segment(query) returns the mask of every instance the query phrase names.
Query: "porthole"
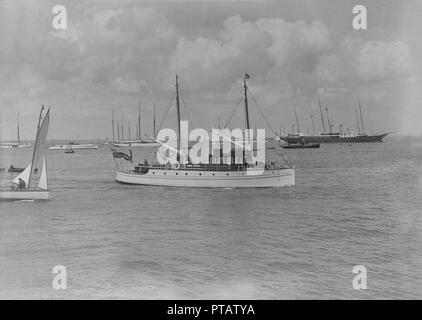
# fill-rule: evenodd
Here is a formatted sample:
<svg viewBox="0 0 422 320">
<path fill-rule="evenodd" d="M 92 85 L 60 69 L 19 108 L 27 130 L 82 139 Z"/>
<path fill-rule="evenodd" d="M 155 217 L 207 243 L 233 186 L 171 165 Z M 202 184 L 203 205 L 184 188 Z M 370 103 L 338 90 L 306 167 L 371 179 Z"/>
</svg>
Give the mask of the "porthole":
<svg viewBox="0 0 422 320">
<path fill-rule="evenodd" d="M 203 174 L 199 173 L 200 176 Z"/>
</svg>

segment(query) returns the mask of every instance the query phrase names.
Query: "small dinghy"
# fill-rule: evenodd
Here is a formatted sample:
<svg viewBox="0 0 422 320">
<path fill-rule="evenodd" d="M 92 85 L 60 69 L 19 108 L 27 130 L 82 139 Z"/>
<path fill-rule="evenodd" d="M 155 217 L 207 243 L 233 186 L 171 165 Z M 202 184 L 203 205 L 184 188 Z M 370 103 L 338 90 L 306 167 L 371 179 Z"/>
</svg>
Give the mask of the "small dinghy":
<svg viewBox="0 0 422 320">
<path fill-rule="evenodd" d="M 40 113 L 37 128 L 37 132 L 34 147 L 32 159 L 31 163 L 14 179 L 13 178 L 11 188 L 4 190 L 0 190 L 0 200 L 46 200 L 50 198 L 47 181 L 46 152 L 46 142 L 49 123 L 49 109 L 46 113 L 44 117 L 41 117 L 45 106 L 42 106 Z"/>
<path fill-rule="evenodd" d="M 320 148 L 320 144 L 318 143 L 309 143 L 307 144 L 289 144 L 282 147 L 285 149 L 299 149 L 316 148 Z"/>
<path fill-rule="evenodd" d="M 74 153 L 75 152 L 71 146 L 69 145 L 68 145 L 65 150 L 64 153 L 71 154 L 69 153 Z"/>
<path fill-rule="evenodd" d="M 24 171 L 26 169 L 24 168 L 17 168 L 12 165 L 11 165 L 8 170 L 9 173 L 19 173 Z"/>
</svg>

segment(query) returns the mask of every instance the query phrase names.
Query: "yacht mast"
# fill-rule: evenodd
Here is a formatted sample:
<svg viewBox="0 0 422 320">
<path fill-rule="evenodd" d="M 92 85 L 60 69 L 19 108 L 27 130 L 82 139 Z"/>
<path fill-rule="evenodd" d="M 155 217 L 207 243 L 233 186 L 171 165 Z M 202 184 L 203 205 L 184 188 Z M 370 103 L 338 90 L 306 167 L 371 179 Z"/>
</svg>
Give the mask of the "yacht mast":
<svg viewBox="0 0 422 320">
<path fill-rule="evenodd" d="M 179 155 L 180 149 L 181 129 L 180 124 L 180 119 L 181 121 L 180 114 L 180 108 L 179 93 L 178 76 L 176 73 L 176 99 L 177 117 L 178 136 L 177 151 L 178 149 L 177 157 L 177 161 L 180 161 L 180 153 Z"/>
<path fill-rule="evenodd" d="M 138 129 L 139 135 L 139 139 L 140 141 L 142 136 L 141 133 L 141 107 L 140 105 L 141 101 L 141 97 L 139 97 L 138 114 Z"/>
<path fill-rule="evenodd" d="M 19 124 L 19 113 L 17 113 L 17 136 L 18 142 L 20 145 L 20 139 Z"/>
<path fill-rule="evenodd" d="M 332 133 L 332 126 L 330 122 L 328 111 L 328 109 L 326 106 L 325 111 L 326 109 L 327 120 L 329 127 L 329 133 Z"/>
<path fill-rule="evenodd" d="M 323 132 L 325 135 L 325 132 L 326 134 L 324 121 L 322 108 L 321 105 L 320 98 L 318 95 L 318 100 L 320 111 L 321 119 L 323 128 Z"/>
<path fill-rule="evenodd" d="M 116 127 L 117 131 L 117 137 L 120 142 L 120 132 L 119 125 L 119 121 L 117 121 L 117 129 Z"/>
<path fill-rule="evenodd" d="M 246 79 L 249 79 L 250 75 L 246 73 L 244 77 L 244 96 L 245 112 L 246 130 L 250 129 L 249 117 L 248 106 L 247 88 Z"/>
<path fill-rule="evenodd" d="M 313 115 L 311 113 L 311 120 L 314 134 L 316 134 L 316 132 L 313 119 Z"/>
<path fill-rule="evenodd" d="M 36 135 L 34 146 L 32 159 L 31 162 L 31 171 L 28 180 L 27 188 L 29 188 L 31 179 L 34 171 L 35 170 L 34 165 L 35 156 L 36 154 L 38 135 L 39 132 L 42 115 L 42 111 L 44 110 L 44 106 L 43 104 L 40 112 L 37 126 Z"/>
<path fill-rule="evenodd" d="M 365 134 L 365 132 L 363 118 L 361 106 L 360 99 L 359 102 L 359 107 L 361 122 L 362 134 Z"/>
<path fill-rule="evenodd" d="M 156 137 L 156 118 L 155 107 L 155 103 L 154 105 L 153 112 L 154 110 L 153 119 L 153 135 L 155 139 Z"/>
<path fill-rule="evenodd" d="M 111 121 L 112 127 L 112 137 L 113 141 L 115 140 L 114 131 L 114 110 L 112 110 L 112 123 Z"/>
<path fill-rule="evenodd" d="M 122 116 L 121 123 L 121 137 L 123 141 L 124 139 L 124 125 L 123 118 Z"/>
<path fill-rule="evenodd" d="M 355 108 L 356 124 L 357 122 L 358 136 L 360 133 L 360 128 L 358 116 L 357 110 Z"/>
<path fill-rule="evenodd" d="M 295 116 L 297 127 L 297 132 L 300 133 L 299 121 L 298 120 L 296 108 L 294 103 L 293 105 Z"/>
</svg>

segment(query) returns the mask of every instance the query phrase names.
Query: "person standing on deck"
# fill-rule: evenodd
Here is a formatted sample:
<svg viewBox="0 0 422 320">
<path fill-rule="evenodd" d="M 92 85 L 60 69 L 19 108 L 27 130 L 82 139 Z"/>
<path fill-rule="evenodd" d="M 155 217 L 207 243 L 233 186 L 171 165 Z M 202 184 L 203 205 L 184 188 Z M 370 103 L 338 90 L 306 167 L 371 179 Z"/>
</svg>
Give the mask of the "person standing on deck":
<svg viewBox="0 0 422 320">
<path fill-rule="evenodd" d="M 26 188 L 26 184 L 24 180 L 21 178 L 19 178 L 19 180 L 18 184 L 17 189 L 22 190 L 20 189 L 24 189 Z"/>
</svg>

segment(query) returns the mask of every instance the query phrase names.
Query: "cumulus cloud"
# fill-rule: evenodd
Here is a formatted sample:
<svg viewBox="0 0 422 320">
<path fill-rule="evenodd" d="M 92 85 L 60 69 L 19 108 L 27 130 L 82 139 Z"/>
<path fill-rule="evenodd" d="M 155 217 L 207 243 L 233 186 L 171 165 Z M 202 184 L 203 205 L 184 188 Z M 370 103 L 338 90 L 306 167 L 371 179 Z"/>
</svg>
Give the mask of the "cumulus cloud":
<svg viewBox="0 0 422 320">
<path fill-rule="evenodd" d="M 229 6 L 232 11 L 218 10 L 218 18 L 208 17 L 204 23 L 201 9 L 228 5 L 206 3 L 197 7 L 189 7 L 189 15 L 184 15 L 180 7 L 175 14 L 168 3 L 164 6 L 128 1 L 86 1 L 78 4 L 68 3 L 68 30 L 51 30 L 50 6 L 31 6 L 31 16 L 28 21 L 24 10 L 4 8 L 0 21 L 0 104 L 5 105 L 25 105 L 31 99 L 59 101 L 60 114 L 77 115 L 83 111 L 83 115 L 95 114 L 98 119 L 103 111 L 104 122 L 113 107 L 135 103 L 140 94 L 145 104 L 166 105 L 174 89 L 174 74 L 179 73 L 186 99 L 193 100 L 204 123 L 211 117 L 216 118 L 216 112 L 224 112 L 240 92 L 242 75 L 247 71 L 251 76 L 249 87 L 267 113 L 280 117 L 294 101 L 303 101 L 303 108 L 314 104 L 317 92 L 331 99 L 340 113 L 345 98 L 348 94 L 365 98 L 376 105 L 385 105 L 389 92 L 401 89 L 397 83 L 388 83 L 397 79 L 413 77 L 416 88 L 420 80 L 412 58 L 414 48 L 402 38 L 379 36 L 376 31 L 368 30 L 369 36 L 362 37 L 356 33 L 341 32 L 326 19 L 319 17 L 290 17 L 262 7 L 259 14 L 252 13 L 258 5 L 252 4 L 238 11 L 236 6 Z M 278 6 L 272 3 L 268 8 Z"/>
<path fill-rule="evenodd" d="M 279 78 L 281 74 L 289 73 L 294 83 L 295 79 L 293 73 L 300 77 L 300 73 L 311 73 L 315 66 L 317 56 L 327 51 L 331 46 L 331 35 L 327 26 L 322 21 L 314 21 L 308 24 L 302 21 L 291 23 L 279 18 L 265 18 L 254 21 L 242 21 L 240 16 L 236 15 L 227 18 L 224 22 L 223 27 L 215 38 L 200 38 L 193 40 L 187 40 L 182 37 L 179 42 L 176 51 L 171 55 L 169 71 L 174 72 L 178 71 L 183 73 L 196 88 L 204 90 L 230 88 L 237 79 L 246 71 L 263 80 L 274 77 Z"/>
<path fill-rule="evenodd" d="M 321 80 L 323 85 L 350 85 L 354 83 L 381 81 L 406 75 L 412 72 L 413 66 L 409 48 L 407 44 L 399 41 L 392 41 L 388 42 L 371 40 L 366 42 L 360 39 L 352 38 L 347 38 L 343 40 L 335 51 L 322 56 L 315 70 L 318 78 Z"/>
</svg>

